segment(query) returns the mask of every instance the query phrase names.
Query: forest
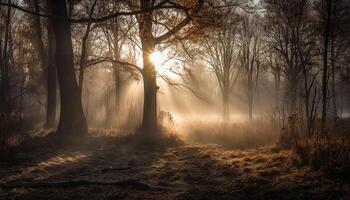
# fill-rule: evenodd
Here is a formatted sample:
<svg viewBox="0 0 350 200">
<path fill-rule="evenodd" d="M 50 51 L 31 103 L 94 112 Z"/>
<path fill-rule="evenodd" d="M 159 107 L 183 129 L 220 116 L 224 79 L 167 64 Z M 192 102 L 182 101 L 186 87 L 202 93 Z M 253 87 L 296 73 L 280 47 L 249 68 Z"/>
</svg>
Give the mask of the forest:
<svg viewBox="0 0 350 200">
<path fill-rule="evenodd" d="M 211 199 L 277 199 L 350 199 L 350 1 L 346 0 L 0 0 L 0 199 L 18 200 L 63 199 L 95 200 L 138 199 Z"/>
</svg>

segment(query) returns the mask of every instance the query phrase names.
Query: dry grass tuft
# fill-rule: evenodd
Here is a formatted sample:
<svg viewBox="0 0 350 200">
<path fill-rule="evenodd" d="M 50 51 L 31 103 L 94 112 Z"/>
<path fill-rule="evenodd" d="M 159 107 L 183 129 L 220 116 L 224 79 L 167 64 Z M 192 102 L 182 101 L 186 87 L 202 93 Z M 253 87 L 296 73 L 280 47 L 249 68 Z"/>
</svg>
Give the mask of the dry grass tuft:
<svg viewBox="0 0 350 200">
<path fill-rule="evenodd" d="M 295 146 L 295 151 L 298 156 L 300 160 L 301 164 L 305 164 L 310 165 L 313 169 L 320 170 L 320 169 L 325 171 L 340 178 L 346 178 L 350 177 L 350 142 L 349 138 L 341 137 L 332 137 L 330 138 L 318 138 L 306 139 L 298 141 Z"/>
<path fill-rule="evenodd" d="M 184 137 L 185 141 L 189 141 L 191 143 L 218 144 L 226 147 L 233 148 L 248 148 L 260 146 L 274 143 L 277 139 L 279 134 L 278 127 L 270 121 L 266 120 L 257 120 L 252 122 L 230 123 L 223 123 L 217 122 L 209 123 L 200 123 L 200 122 L 189 125 L 186 130 L 188 130 Z"/>
<path fill-rule="evenodd" d="M 146 131 L 141 129 L 137 131 L 133 134 L 131 134 L 120 137 L 121 141 L 139 146 L 143 146 L 148 148 L 161 149 L 169 147 L 173 147 L 183 145 L 184 143 L 183 141 L 174 130 L 165 128 L 166 127 L 162 127 L 158 129 L 160 130 L 154 131 Z"/>
</svg>

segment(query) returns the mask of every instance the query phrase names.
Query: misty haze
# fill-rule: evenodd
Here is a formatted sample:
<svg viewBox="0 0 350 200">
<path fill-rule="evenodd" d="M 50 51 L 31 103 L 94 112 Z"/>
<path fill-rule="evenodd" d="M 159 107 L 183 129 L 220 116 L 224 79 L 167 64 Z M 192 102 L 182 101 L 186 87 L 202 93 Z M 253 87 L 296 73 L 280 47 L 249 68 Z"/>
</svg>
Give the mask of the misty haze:
<svg viewBox="0 0 350 200">
<path fill-rule="evenodd" d="M 0 0 L 0 199 L 18 200 L 63 199 L 99 200 L 130 199 L 277 199 L 350 199 L 350 1 L 344 0 Z"/>
</svg>

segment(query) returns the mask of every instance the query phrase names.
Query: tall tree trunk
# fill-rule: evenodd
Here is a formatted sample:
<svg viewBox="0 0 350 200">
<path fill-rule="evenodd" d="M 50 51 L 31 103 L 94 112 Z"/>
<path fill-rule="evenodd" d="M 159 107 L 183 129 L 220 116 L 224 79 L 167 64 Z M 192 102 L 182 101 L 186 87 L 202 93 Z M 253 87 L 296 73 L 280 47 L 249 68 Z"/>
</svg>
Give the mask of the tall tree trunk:
<svg viewBox="0 0 350 200">
<path fill-rule="evenodd" d="M 2 77 L 4 76 L 4 61 L 3 54 L 2 43 L 3 33 L 3 29 L 0 29 L 0 77 Z M 3 86 L 4 79 L 2 78 L 0 80 L 0 112 L 4 111 L 3 110 L 3 104 L 4 98 L 3 100 L 4 94 L 4 90 L 3 92 L 4 88 Z M 2 119 L 1 117 L 0 119 Z"/>
<path fill-rule="evenodd" d="M 222 93 L 223 97 L 222 99 L 223 101 L 223 121 L 225 122 L 229 122 L 230 117 L 229 104 L 229 93 L 228 89 L 224 89 Z"/>
<path fill-rule="evenodd" d="M 285 127 L 283 125 L 282 127 L 281 119 L 280 104 L 280 85 L 281 79 L 280 68 L 277 63 L 277 60 L 276 62 L 276 72 L 274 73 L 275 85 L 275 109 L 277 113 L 278 121 L 278 126 L 280 130 L 283 128 Z M 272 61 L 271 62 L 272 64 Z"/>
<path fill-rule="evenodd" d="M 249 103 L 248 107 L 250 108 L 248 108 L 249 116 L 249 121 L 252 121 L 253 119 L 253 95 L 251 90 L 250 93 L 248 100 L 248 105 Z"/>
<path fill-rule="evenodd" d="M 289 89 L 287 97 L 289 102 L 288 103 L 288 123 L 290 127 L 290 133 L 292 137 L 296 136 L 296 119 L 298 114 L 297 109 L 297 77 L 294 75 L 293 74 L 290 78 L 289 83 L 290 84 L 288 87 Z"/>
<path fill-rule="evenodd" d="M 47 98 L 46 127 L 48 128 L 52 128 L 55 126 L 56 118 L 56 109 L 57 101 L 56 103 L 57 95 L 57 74 L 55 56 L 55 52 L 56 46 L 55 41 L 55 37 L 52 24 L 52 20 L 48 19 L 47 31 L 48 33 L 48 51 L 47 72 Z M 47 10 L 50 15 L 52 13 L 51 4 L 51 0 L 47 0 Z"/>
<path fill-rule="evenodd" d="M 114 72 L 115 92 L 115 102 L 113 122 L 114 126 L 117 127 L 119 126 L 118 119 L 119 110 L 120 92 L 120 72 L 119 65 L 116 63 L 114 63 L 113 66 Z M 118 18 L 115 18 L 113 22 L 113 29 L 114 52 L 113 50 L 115 60 L 120 60 L 119 41 L 119 29 Z"/>
<path fill-rule="evenodd" d="M 94 0 L 92 7 L 89 13 L 89 19 L 86 30 L 82 39 L 81 56 L 80 55 L 79 67 L 80 65 L 79 74 L 79 82 L 78 87 L 79 85 L 80 96 L 81 96 L 83 88 L 84 79 L 84 75 L 85 69 L 87 66 L 87 58 L 88 40 L 91 29 L 91 25 L 92 25 L 91 19 L 94 11 L 95 5 L 96 7 L 97 0 Z"/>
<path fill-rule="evenodd" d="M 11 111 L 10 106 L 8 101 L 9 87 L 9 57 L 8 46 L 12 46 L 9 44 L 11 24 L 11 6 L 7 6 L 7 11 L 5 25 L 5 31 L 3 42 L 4 42 L 3 47 L 4 48 L 0 50 L 1 53 L 0 58 L 0 73 L 1 77 L 0 82 L 0 133 L 0 151 L 1 151 L 5 148 L 7 137 L 7 124 L 8 120 L 7 116 L 10 112 Z M 12 1 L 8 0 L 9 5 Z M 1 41 L 3 39 L 1 38 L 0 38 Z M 0 35 L 2 36 L 2 32 Z M 0 44 L 0 48 L 2 47 Z"/>
<path fill-rule="evenodd" d="M 150 58 L 151 54 L 155 51 L 155 43 L 154 38 L 152 34 L 152 12 L 146 12 L 141 15 L 139 21 L 139 26 L 141 42 L 142 46 L 143 64 L 143 70 L 142 70 L 144 90 L 143 116 L 141 128 L 142 130 L 155 133 L 158 129 L 157 114 L 157 93 L 158 87 L 156 84 L 156 74 L 155 67 Z M 147 10 L 151 5 L 151 0 L 141 0 L 141 10 Z"/>
<path fill-rule="evenodd" d="M 118 119 L 119 110 L 120 92 L 120 70 L 119 70 L 116 65 L 114 68 L 114 75 L 115 89 L 115 93 L 114 112 L 113 123 L 115 127 L 117 127 L 119 126 Z"/>
<path fill-rule="evenodd" d="M 330 26 L 331 14 L 332 0 L 324 0 L 326 5 L 326 12 L 324 18 L 324 42 L 323 63 L 323 67 L 322 88 L 322 105 L 321 126 L 321 130 L 323 134 L 326 134 L 326 130 L 327 108 L 328 101 L 327 99 L 328 93 L 327 95 L 328 85 L 328 53 Z"/>
<path fill-rule="evenodd" d="M 311 129 L 312 109 L 310 112 L 310 97 L 312 90 L 312 85 L 309 86 L 309 78 L 310 75 L 307 70 L 305 65 L 303 65 L 303 71 L 302 69 L 304 80 L 304 90 L 305 94 L 304 101 L 305 110 L 306 126 L 306 134 L 309 138 L 311 135 Z M 310 84 L 313 84 L 312 81 Z"/>
<path fill-rule="evenodd" d="M 142 129 L 144 130 L 155 131 L 158 129 L 157 114 L 157 90 L 158 88 L 156 84 L 156 75 L 155 68 L 154 64 L 150 61 L 150 56 L 153 51 L 154 51 L 154 47 L 153 44 L 148 44 L 151 42 L 147 41 L 142 41 L 143 51 L 143 57 L 144 67 L 142 71 L 144 88 L 144 99 L 143 112 Z"/>
<path fill-rule="evenodd" d="M 82 45 L 82 49 L 79 67 L 79 71 L 78 75 L 79 73 L 78 79 L 79 93 L 82 95 L 84 79 L 84 75 L 86 64 L 86 57 L 85 53 L 86 49 L 86 45 L 85 43 L 86 41 L 83 37 Z"/>
<path fill-rule="evenodd" d="M 44 46 L 42 30 L 40 16 L 36 15 L 34 17 L 34 25 L 35 31 L 34 38 L 35 36 L 35 41 L 36 51 L 37 49 L 40 65 L 40 66 L 43 72 L 43 80 L 46 80 L 47 72 L 47 62 L 45 50 L 45 46 Z M 34 0 L 34 12 L 40 13 L 40 8 L 38 0 Z M 45 89 L 46 87 L 46 82 L 44 81 L 43 81 Z"/>
<path fill-rule="evenodd" d="M 82 39 L 81 54 L 79 62 L 79 84 L 78 82 L 79 90 L 80 94 L 82 94 L 84 81 L 84 75 L 85 69 L 87 66 L 87 57 L 88 43 L 88 39 L 90 31 L 91 26 L 91 22 L 88 22 L 87 28 L 84 35 Z"/>
<path fill-rule="evenodd" d="M 335 123 L 338 117 L 337 106 L 337 100 L 335 84 L 335 77 L 336 69 L 335 71 L 334 49 L 334 38 L 332 38 L 331 43 L 331 53 L 330 57 L 331 61 L 331 82 L 332 100 L 333 122 Z"/>
<path fill-rule="evenodd" d="M 253 117 L 253 86 L 254 88 L 253 79 L 253 67 L 254 67 L 252 63 L 249 69 L 248 84 L 247 83 L 248 87 L 248 111 L 249 121 L 252 121 Z"/>
<path fill-rule="evenodd" d="M 82 135 L 87 133 L 87 126 L 85 117 L 83 112 L 82 103 L 74 69 L 73 55 L 70 24 L 68 20 L 65 0 L 51 0 L 52 14 L 57 17 L 52 20 L 56 41 L 56 50 L 55 55 L 57 68 L 58 80 L 59 81 L 61 102 L 60 118 L 57 132 L 64 134 L 78 135 Z"/>
<path fill-rule="evenodd" d="M 330 28 L 331 46 L 330 58 L 331 64 L 330 62 L 331 72 L 332 76 L 331 77 L 332 84 L 331 88 L 332 92 L 332 99 L 333 117 L 333 126 L 335 126 L 336 121 L 338 117 L 337 102 L 336 86 L 335 79 L 336 72 L 335 57 L 335 46 L 336 34 L 335 30 L 334 25 L 331 25 Z M 335 2 L 331 11 L 332 13 L 332 17 L 336 18 L 337 14 L 337 6 L 336 2 Z"/>
<path fill-rule="evenodd" d="M 9 87 L 9 58 L 8 54 L 9 38 L 11 26 L 10 22 L 11 18 L 11 6 L 8 6 L 6 17 L 5 26 L 5 31 L 3 48 L 2 53 L 1 78 L 0 88 L 1 92 L 0 103 L 0 112 L 3 113 L 8 113 L 9 111 L 9 107 L 7 98 Z M 12 1 L 8 0 L 9 5 Z"/>
</svg>

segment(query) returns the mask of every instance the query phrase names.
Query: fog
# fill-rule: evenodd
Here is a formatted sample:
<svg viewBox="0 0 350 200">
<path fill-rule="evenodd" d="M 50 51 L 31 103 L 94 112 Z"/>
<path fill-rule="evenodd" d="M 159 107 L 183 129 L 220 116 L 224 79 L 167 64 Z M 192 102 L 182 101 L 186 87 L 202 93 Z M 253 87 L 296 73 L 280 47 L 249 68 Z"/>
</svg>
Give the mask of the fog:
<svg viewBox="0 0 350 200">
<path fill-rule="evenodd" d="M 108 0 L 0 0 L 0 199 L 161 199 L 349 199 L 350 141 L 350 2 L 345 0 L 131 0 L 124 1 Z"/>
<path fill-rule="evenodd" d="M 158 115 L 161 119 L 162 126 L 179 129 L 183 131 L 183 127 L 193 123 L 216 123 L 220 124 L 223 120 L 222 111 L 223 107 L 222 102 L 222 95 L 216 79 L 205 64 L 196 62 L 198 63 L 191 63 L 186 67 L 198 71 L 200 75 L 184 80 L 179 74 L 175 74 L 170 70 L 162 70 L 158 73 L 157 84 L 159 88 L 157 96 L 157 107 Z M 121 72 L 117 96 L 117 101 L 116 96 L 115 81 L 113 68 L 107 64 L 98 64 L 100 65 L 89 68 L 86 72 L 85 84 L 82 97 L 84 112 L 87 117 L 89 128 L 114 128 L 119 130 L 116 132 L 131 131 L 135 131 L 140 125 L 142 116 L 143 92 L 143 82 L 138 78 L 131 78 L 129 73 Z M 266 76 L 260 79 L 261 85 L 257 90 L 257 99 L 254 105 L 254 118 L 265 118 L 274 113 L 275 100 L 273 96 L 273 92 L 267 88 L 273 86 L 273 81 L 268 79 L 269 73 Z M 242 123 L 248 121 L 248 107 L 244 92 L 243 86 L 237 83 L 231 95 L 229 104 L 230 114 L 230 122 L 235 123 Z M 197 84 L 189 87 L 185 84 L 197 81 L 202 81 Z M 172 65 L 167 62 L 159 65 Z M 183 71 L 180 71 L 181 75 L 183 75 Z"/>
</svg>

